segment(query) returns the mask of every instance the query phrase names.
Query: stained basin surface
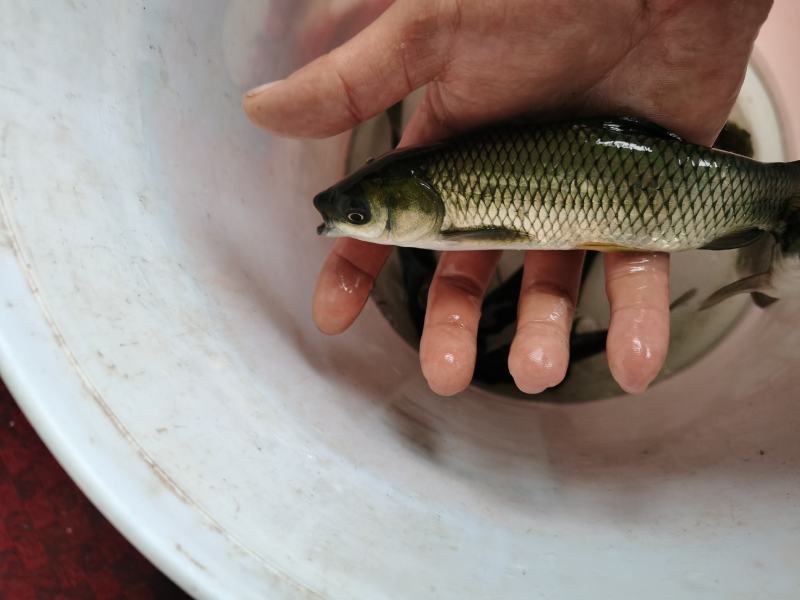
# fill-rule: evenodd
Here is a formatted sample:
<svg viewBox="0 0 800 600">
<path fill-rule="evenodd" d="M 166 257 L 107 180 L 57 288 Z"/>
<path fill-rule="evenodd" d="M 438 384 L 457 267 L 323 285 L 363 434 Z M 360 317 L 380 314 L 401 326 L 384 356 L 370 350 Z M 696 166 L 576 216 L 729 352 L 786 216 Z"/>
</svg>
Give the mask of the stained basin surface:
<svg viewBox="0 0 800 600">
<path fill-rule="evenodd" d="M 46 443 L 87 494 L 129 539 L 189 592 L 199 597 L 464 598 L 796 598 L 800 585 L 800 418 L 797 332 L 800 299 L 783 299 L 765 311 L 749 307 L 711 351 L 638 397 L 624 396 L 567 406 L 522 402 L 476 387 L 455 398 L 439 399 L 427 390 L 414 352 L 371 303 L 352 331 L 332 339 L 318 334 L 309 317 L 314 276 L 330 242 L 314 235 L 317 217 L 308 199 L 343 172 L 348 136 L 313 142 L 273 138 L 251 127 L 240 111 L 240 94 L 251 86 L 283 75 L 344 39 L 364 22 L 354 2 L 212 0 L 131 2 L 6 0 L 0 6 L 0 359 L 3 376 Z M 776 118 L 742 99 L 744 112 L 784 134 L 774 152 L 800 159 L 800 74 L 788 53 L 800 22 L 800 6 L 779 0 L 758 44 L 753 71 L 769 92 Z"/>
</svg>

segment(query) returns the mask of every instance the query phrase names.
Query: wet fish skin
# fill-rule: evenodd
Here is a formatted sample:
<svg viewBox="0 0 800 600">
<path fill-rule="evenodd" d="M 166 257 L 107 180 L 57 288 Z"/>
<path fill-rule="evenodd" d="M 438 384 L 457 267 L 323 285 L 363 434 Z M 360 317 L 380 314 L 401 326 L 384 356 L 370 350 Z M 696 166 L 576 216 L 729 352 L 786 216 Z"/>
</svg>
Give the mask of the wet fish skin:
<svg viewBox="0 0 800 600">
<path fill-rule="evenodd" d="M 544 125 L 507 124 L 481 130 L 438 144 L 392 152 L 374 161 L 314 199 L 326 223 L 320 232 L 335 236 L 345 235 L 374 242 L 435 249 L 575 249 L 677 251 L 700 247 L 725 248 L 741 246 L 754 240 L 758 231 L 781 233 L 786 216 L 800 197 L 800 167 L 797 163 L 765 164 L 738 155 L 688 143 L 656 125 L 631 118 L 593 119 Z"/>
</svg>

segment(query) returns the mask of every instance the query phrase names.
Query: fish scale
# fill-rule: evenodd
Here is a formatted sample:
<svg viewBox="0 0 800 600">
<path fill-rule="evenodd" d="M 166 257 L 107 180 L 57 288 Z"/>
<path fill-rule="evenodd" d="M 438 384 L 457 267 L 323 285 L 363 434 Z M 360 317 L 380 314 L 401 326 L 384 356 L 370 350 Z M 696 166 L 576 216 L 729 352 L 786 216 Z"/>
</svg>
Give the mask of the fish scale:
<svg viewBox="0 0 800 600">
<path fill-rule="evenodd" d="M 735 232 L 750 228 L 773 229 L 797 186 L 793 170 L 756 162 L 744 157 L 688 144 L 671 135 L 655 136 L 634 127 L 624 128 L 602 121 L 558 125 L 502 127 L 465 136 L 421 156 L 421 171 L 444 203 L 443 235 L 465 231 L 508 231 L 530 241 L 532 246 L 544 248 L 573 248 L 583 246 L 604 245 L 668 251 L 699 247 Z"/>
</svg>

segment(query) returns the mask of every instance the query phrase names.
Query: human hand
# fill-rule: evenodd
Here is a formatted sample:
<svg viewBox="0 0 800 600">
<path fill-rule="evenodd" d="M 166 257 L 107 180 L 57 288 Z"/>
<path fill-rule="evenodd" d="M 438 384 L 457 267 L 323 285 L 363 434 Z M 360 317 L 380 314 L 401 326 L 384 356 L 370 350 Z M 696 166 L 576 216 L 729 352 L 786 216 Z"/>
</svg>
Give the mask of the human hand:
<svg viewBox="0 0 800 600">
<path fill-rule="evenodd" d="M 710 145 L 725 121 L 737 95 L 756 34 L 770 10 L 771 0 L 436 0 L 398 0 L 355 38 L 284 79 L 246 94 L 243 107 L 254 122 L 276 133 L 305 137 L 323 137 L 340 133 L 386 109 L 415 89 L 428 83 L 423 101 L 406 128 L 401 145 L 429 142 L 481 124 L 528 112 L 541 119 L 590 114 L 638 116 L 648 118 L 694 142 Z M 611 372 L 622 388 L 631 393 L 643 392 L 664 364 L 669 338 L 668 255 L 653 253 L 605 254 L 606 286 L 612 311 L 606 350 Z M 521 391 L 535 394 L 562 381 L 568 365 L 570 332 L 584 254 L 577 251 L 530 251 L 526 253 L 516 332 L 509 356 L 509 369 Z M 443 252 L 430 290 L 420 354 L 423 373 L 434 392 L 453 395 L 469 386 L 475 362 L 477 329 L 482 298 L 499 257 L 498 251 Z M 314 297 L 314 319 L 323 333 L 342 333 L 356 319 L 391 248 L 344 238 L 337 240 L 321 271 Z"/>
</svg>

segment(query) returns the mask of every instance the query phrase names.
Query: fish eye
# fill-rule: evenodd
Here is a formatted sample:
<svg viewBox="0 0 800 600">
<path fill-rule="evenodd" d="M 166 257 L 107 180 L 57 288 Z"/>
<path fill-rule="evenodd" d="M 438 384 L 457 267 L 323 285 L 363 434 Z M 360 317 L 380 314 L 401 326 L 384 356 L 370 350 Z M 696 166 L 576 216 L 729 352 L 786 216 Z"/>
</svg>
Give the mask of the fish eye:
<svg viewBox="0 0 800 600">
<path fill-rule="evenodd" d="M 346 214 L 346 218 L 351 224 L 358 225 L 365 223 L 368 220 L 366 215 L 362 212 L 355 210 L 351 210 Z"/>
</svg>

